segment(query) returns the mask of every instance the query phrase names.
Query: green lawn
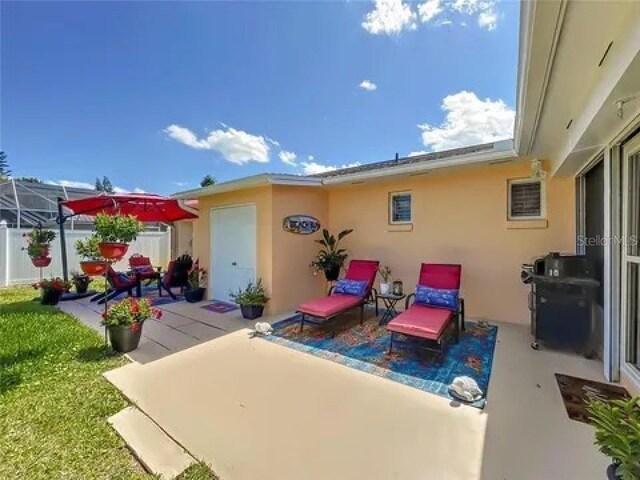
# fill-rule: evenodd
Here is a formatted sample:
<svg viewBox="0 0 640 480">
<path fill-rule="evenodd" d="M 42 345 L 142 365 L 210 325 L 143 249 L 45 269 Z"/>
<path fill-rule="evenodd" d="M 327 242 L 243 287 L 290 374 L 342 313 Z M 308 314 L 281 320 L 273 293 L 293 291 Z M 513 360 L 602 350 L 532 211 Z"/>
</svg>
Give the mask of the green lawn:
<svg viewBox="0 0 640 480">
<path fill-rule="evenodd" d="M 0 479 L 146 479 L 153 478 L 142 470 L 122 441 L 106 422 L 107 418 L 121 410 L 126 404 L 120 393 L 101 376 L 102 372 L 124 365 L 127 360 L 105 348 L 101 336 L 72 317 L 52 307 L 45 307 L 32 300 L 36 293 L 30 288 L 0 289 Z M 196 465 L 180 477 L 186 480 L 215 478 L 204 465 Z"/>
</svg>

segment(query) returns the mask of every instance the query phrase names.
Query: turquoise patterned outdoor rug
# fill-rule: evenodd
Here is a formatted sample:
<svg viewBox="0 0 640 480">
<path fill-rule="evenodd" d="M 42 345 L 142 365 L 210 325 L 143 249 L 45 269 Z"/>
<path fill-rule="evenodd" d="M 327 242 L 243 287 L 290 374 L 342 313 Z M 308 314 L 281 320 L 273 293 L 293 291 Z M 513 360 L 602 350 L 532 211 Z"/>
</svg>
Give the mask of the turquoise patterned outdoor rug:
<svg viewBox="0 0 640 480">
<path fill-rule="evenodd" d="M 335 338 L 331 338 L 331 332 L 324 328 L 305 324 L 303 332 L 299 333 L 299 315 L 273 324 L 274 333 L 264 337 L 264 339 L 391 380 L 453 400 L 448 391 L 448 387 L 456 376 L 471 376 L 483 391 L 487 393 L 492 366 L 498 327 L 491 325 L 483 329 L 473 322 L 466 321 L 466 330 L 460 332 L 460 340 L 457 345 L 449 344 L 443 360 L 435 359 L 434 354 L 415 349 L 415 345 L 419 340 L 396 336 L 392 353 L 388 354 L 389 334 L 384 326 L 379 326 L 377 318 L 370 319 L 345 330 L 336 332 Z M 486 402 L 484 398 L 470 404 L 478 408 L 484 408 Z"/>
</svg>

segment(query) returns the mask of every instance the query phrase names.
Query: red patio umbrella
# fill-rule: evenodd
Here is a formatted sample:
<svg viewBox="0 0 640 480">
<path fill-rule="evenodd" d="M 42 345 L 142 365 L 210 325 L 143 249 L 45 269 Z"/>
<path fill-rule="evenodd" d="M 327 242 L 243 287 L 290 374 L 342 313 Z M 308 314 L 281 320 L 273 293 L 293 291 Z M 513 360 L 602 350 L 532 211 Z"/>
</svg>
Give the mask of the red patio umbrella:
<svg viewBox="0 0 640 480">
<path fill-rule="evenodd" d="M 198 218 L 197 212 L 186 206 L 179 200 L 152 194 L 104 194 L 71 200 L 58 199 L 58 216 L 57 221 L 60 227 L 60 234 L 63 274 L 66 281 L 68 274 L 64 228 L 64 224 L 67 219 L 76 215 L 85 215 L 94 216 L 99 213 L 114 214 L 131 214 L 143 222 L 155 222 L 170 223 L 181 220 Z M 71 212 L 65 214 L 65 209 Z"/>
<path fill-rule="evenodd" d="M 131 214 L 143 222 L 154 222 L 171 223 L 179 220 L 199 218 L 196 213 L 175 199 L 152 194 L 102 194 L 96 196 L 64 201 L 61 202 L 62 206 L 69 210 L 75 215 L 94 215 L 98 213 L 115 214 Z"/>
</svg>

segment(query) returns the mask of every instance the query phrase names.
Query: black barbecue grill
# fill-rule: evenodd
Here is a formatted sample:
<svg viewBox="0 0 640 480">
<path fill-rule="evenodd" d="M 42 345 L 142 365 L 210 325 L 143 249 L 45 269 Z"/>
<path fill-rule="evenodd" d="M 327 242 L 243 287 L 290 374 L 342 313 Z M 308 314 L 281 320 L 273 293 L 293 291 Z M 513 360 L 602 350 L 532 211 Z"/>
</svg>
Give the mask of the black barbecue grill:
<svg viewBox="0 0 640 480">
<path fill-rule="evenodd" d="M 593 351 L 590 337 L 593 319 L 592 312 L 599 284 L 595 277 L 595 271 L 585 255 L 562 255 L 556 252 L 552 252 L 546 256 L 538 258 L 531 264 L 522 265 L 521 280 L 532 287 L 529 296 L 529 307 L 531 314 L 531 332 L 534 337 L 531 347 L 538 350 L 541 343 L 551 347 L 576 350 L 590 357 Z"/>
</svg>

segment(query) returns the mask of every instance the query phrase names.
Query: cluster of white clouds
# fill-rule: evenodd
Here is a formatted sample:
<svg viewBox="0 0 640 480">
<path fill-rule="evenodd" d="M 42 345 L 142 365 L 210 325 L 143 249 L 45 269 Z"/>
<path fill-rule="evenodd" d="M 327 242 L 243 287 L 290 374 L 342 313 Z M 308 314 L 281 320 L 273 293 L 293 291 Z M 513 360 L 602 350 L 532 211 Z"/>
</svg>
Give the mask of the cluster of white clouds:
<svg viewBox="0 0 640 480">
<path fill-rule="evenodd" d="M 240 165 L 253 162 L 265 163 L 269 161 L 270 144 L 277 145 L 277 143 L 262 135 L 254 135 L 222 124 L 222 128 L 209 131 L 205 138 L 200 138 L 189 129 L 172 123 L 164 131 L 169 137 L 179 142 L 196 149 L 214 150 L 221 154 L 227 161 Z"/>
<path fill-rule="evenodd" d="M 438 125 L 426 124 L 421 124 L 417 127 L 422 130 L 421 136 L 423 144 L 431 151 L 439 151 L 466 146 L 474 145 L 512 138 L 515 118 L 515 111 L 501 100 L 481 99 L 473 92 L 463 91 L 446 96 L 442 101 L 441 108 L 445 114 L 444 120 Z M 428 153 L 426 151 L 410 152 L 410 156 Z"/>
<path fill-rule="evenodd" d="M 465 17 L 470 17 L 475 19 L 479 27 L 491 31 L 497 29 L 498 19 L 498 14 L 496 6 L 497 0 L 427 0 L 417 5 L 415 11 L 412 4 L 401 0 L 374 0 L 374 9 L 366 14 L 361 26 L 371 34 L 399 35 L 403 30 L 417 30 L 419 22 L 426 24 L 431 23 L 435 25 L 449 25 L 453 23 L 452 19 L 456 16 L 464 18 L 459 22 L 462 27 L 466 25 Z"/>
<path fill-rule="evenodd" d="M 45 181 L 46 184 L 55 185 L 72 188 L 95 189 L 95 184 L 87 182 L 80 181 L 66 180 L 49 180 Z M 113 189 L 115 193 L 147 193 L 145 190 L 137 187 L 132 190 L 129 190 L 118 186 L 114 186 Z"/>
<path fill-rule="evenodd" d="M 222 128 L 210 131 L 203 138 L 199 138 L 192 130 L 173 123 L 164 129 L 164 133 L 170 138 L 192 148 L 202 150 L 212 150 L 217 152 L 227 161 L 238 165 L 242 165 L 252 162 L 265 163 L 270 161 L 270 155 L 272 147 L 280 147 L 280 143 L 263 135 L 257 135 L 222 124 Z M 308 155 L 304 161 L 299 161 L 297 153 L 280 148 L 278 156 L 281 162 L 289 166 L 298 168 L 302 174 L 307 175 L 316 174 L 359 165 L 355 163 L 341 166 L 327 165 L 316 162 L 312 155 Z"/>
</svg>

